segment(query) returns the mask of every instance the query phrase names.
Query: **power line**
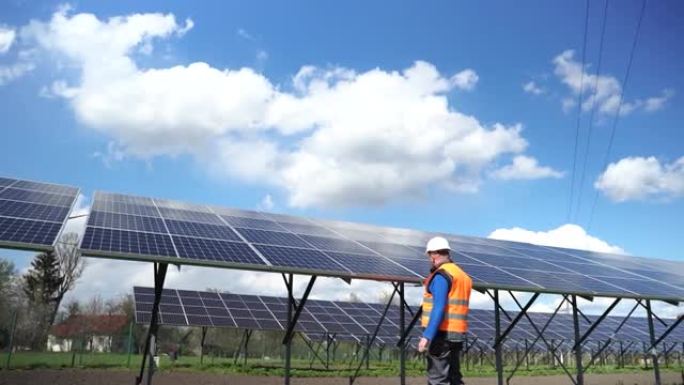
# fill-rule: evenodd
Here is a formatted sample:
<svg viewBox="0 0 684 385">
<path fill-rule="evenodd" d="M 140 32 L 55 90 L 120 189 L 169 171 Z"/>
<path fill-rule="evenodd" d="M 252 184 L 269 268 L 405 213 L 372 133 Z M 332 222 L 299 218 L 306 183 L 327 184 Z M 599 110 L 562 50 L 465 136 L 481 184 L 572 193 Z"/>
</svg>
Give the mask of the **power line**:
<svg viewBox="0 0 684 385">
<path fill-rule="evenodd" d="M 568 207 L 566 218 L 566 222 L 569 222 L 570 220 L 574 198 L 575 176 L 576 172 L 577 156 L 582 107 L 582 102 L 584 83 L 584 71 L 586 54 L 586 50 L 588 30 L 589 8 L 589 0 L 587 0 L 585 10 L 584 30 L 582 54 L 582 63 L 578 97 L 578 112 L 576 126 L 575 144 L 574 145 L 572 174 Z"/>
<path fill-rule="evenodd" d="M 624 77 L 620 94 L 618 107 L 614 118 L 608 145 L 606 152 L 602 169 L 603 171 L 607 168 L 617 127 L 624 99 L 625 90 L 627 86 L 635 52 L 645 11 L 647 0 L 643 0 L 637 25 L 628 61 L 626 72 Z M 587 227 L 587 231 L 591 228 L 598 197 L 598 189 L 596 189 L 590 213 L 589 220 Z"/>
<path fill-rule="evenodd" d="M 607 21 L 607 13 L 609 0 L 605 0 L 605 3 L 603 13 L 603 18 L 601 34 L 597 67 L 594 81 L 592 106 L 589 119 L 589 123 L 583 159 L 583 163 L 578 190 L 578 200 L 575 215 L 575 222 L 577 223 L 581 209 L 583 193 L 583 188 L 585 180 L 587 164 L 591 142 L 591 138 L 593 131 L 593 122 L 597 106 L 598 84 L 601 71 L 602 61 L 602 56 L 605 37 L 605 33 Z"/>
</svg>

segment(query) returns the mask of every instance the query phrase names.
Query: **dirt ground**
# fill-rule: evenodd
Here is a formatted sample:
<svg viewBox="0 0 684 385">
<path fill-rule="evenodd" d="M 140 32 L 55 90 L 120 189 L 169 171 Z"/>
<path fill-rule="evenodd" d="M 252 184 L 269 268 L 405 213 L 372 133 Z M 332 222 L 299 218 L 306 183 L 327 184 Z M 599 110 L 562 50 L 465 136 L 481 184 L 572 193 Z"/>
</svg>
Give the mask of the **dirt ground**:
<svg viewBox="0 0 684 385">
<path fill-rule="evenodd" d="M 134 383 L 134 373 L 127 371 L 99 370 L 13 370 L 9 371 L 0 371 L 0 385 L 130 385 Z M 160 385 L 277 385 L 285 383 L 281 377 L 244 376 L 201 373 L 168 372 L 156 374 L 154 383 Z M 647 385 L 654 384 L 654 377 L 652 373 L 646 372 L 633 374 L 585 375 L 585 385 Z M 522 377 L 512 378 L 511 385 L 552 385 L 572 384 L 566 376 Z M 341 378 L 292 378 L 291 385 L 348 385 L 348 378 Z M 400 380 L 396 377 L 361 378 L 355 383 L 361 385 L 398 385 Z M 662 373 L 662 385 L 684 385 L 684 375 L 672 372 Z M 467 378 L 465 382 L 469 385 L 496 385 L 496 378 Z M 407 385 L 426 384 L 425 378 L 407 378 Z"/>
</svg>

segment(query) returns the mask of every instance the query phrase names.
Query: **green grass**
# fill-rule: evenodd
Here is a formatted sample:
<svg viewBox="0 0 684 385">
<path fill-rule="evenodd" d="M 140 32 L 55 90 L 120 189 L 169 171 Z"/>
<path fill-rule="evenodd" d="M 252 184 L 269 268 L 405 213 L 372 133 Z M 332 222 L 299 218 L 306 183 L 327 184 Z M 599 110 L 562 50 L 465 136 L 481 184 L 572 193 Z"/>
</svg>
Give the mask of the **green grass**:
<svg viewBox="0 0 684 385">
<path fill-rule="evenodd" d="M 202 365 L 198 356 L 184 356 L 173 362 L 166 356 L 161 356 L 160 371 L 175 371 L 204 372 L 222 374 L 229 373 L 251 375 L 284 376 L 284 362 L 280 360 L 271 360 L 249 359 L 246 365 L 234 363 L 232 358 L 205 357 Z M 142 356 L 133 354 L 127 367 L 128 355 L 108 353 L 84 353 L 75 355 L 74 368 L 95 369 L 138 370 Z M 11 369 L 63 369 L 72 367 L 72 353 L 47 353 L 19 352 L 12 355 Z M 328 371 L 317 362 L 313 368 L 309 368 L 309 361 L 292 359 L 292 376 L 305 377 L 347 377 L 353 374 L 358 362 L 350 367 L 348 363 L 336 362 Z M 371 362 L 368 371 L 363 365 L 360 376 L 399 376 L 398 361 L 391 362 Z M 516 372 L 515 376 L 529 376 L 563 374 L 562 368 L 550 368 L 545 365 L 537 365 L 527 370 L 523 367 Z M 636 365 L 618 369 L 611 365 L 591 367 L 588 373 L 632 373 L 651 370 Z M 477 366 L 463 371 L 466 377 L 483 377 L 496 376 L 493 366 L 486 365 L 482 367 Z M 408 376 L 425 376 L 425 364 L 421 361 L 407 361 L 406 372 Z M 661 369 L 680 371 L 683 367 L 677 367 L 676 363 L 668 368 Z M 3 368 L 6 361 L 6 353 L 0 362 Z M 511 368 L 507 367 L 506 377 Z"/>
</svg>

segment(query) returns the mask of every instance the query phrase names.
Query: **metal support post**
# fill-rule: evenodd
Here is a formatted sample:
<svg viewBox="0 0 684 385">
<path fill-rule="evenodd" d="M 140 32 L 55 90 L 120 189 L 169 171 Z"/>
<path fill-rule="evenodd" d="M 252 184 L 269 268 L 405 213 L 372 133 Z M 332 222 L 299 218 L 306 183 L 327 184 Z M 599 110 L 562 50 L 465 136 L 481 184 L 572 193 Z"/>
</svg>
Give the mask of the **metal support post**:
<svg viewBox="0 0 684 385">
<path fill-rule="evenodd" d="M 495 350 L 495 365 L 497 373 L 497 385 L 504 385 L 503 374 L 502 347 L 500 342 L 501 334 L 500 309 L 499 298 L 499 291 L 496 289 L 494 289 L 494 295 L 493 295 L 495 311 L 495 342 L 494 346 Z"/>
<path fill-rule="evenodd" d="M 287 315 L 288 323 L 288 330 L 290 327 L 291 322 L 292 324 L 293 315 L 292 311 L 294 306 L 295 306 L 293 294 L 293 274 L 289 274 L 288 277 L 290 279 L 285 279 L 287 289 L 288 297 Z M 285 345 L 286 354 L 285 361 L 285 372 L 284 381 L 285 385 L 290 385 L 291 356 L 291 339 L 287 339 L 287 332 L 283 342 Z"/>
<path fill-rule="evenodd" d="M 653 320 L 653 316 L 650 299 L 649 301 L 647 298 L 646 303 L 647 317 L 649 332 L 651 348 L 646 352 L 651 354 L 653 359 L 653 366 L 655 378 L 655 385 L 661 385 L 661 381 L 660 372 L 658 361 L 658 356 L 656 348 L 655 349 L 656 341 Z"/>
<path fill-rule="evenodd" d="M 575 295 L 571 295 L 571 302 L 573 313 L 574 336 L 575 340 L 575 355 L 577 375 L 576 382 L 577 385 L 584 385 L 584 380 L 583 376 L 584 372 L 582 365 L 582 348 L 580 338 L 580 329 L 578 315 L 577 299 Z"/>
<path fill-rule="evenodd" d="M 156 348 L 156 340 L 158 328 L 158 313 L 161 296 L 163 291 L 163 287 L 168 266 L 166 263 L 154 263 L 155 296 L 152 309 L 150 323 L 147 334 L 139 376 L 136 377 L 136 385 L 140 385 L 142 381 L 145 370 L 146 360 L 149 359 L 147 375 L 147 385 L 151 385 L 155 364 L 153 359 Z"/>
<path fill-rule="evenodd" d="M 399 285 L 400 311 L 400 335 L 404 335 L 405 327 L 405 309 L 406 305 L 404 297 L 404 284 L 402 281 Z M 405 385 L 406 383 L 405 363 L 406 359 L 406 347 L 402 344 L 400 347 L 400 385 Z M 418 314 L 418 312 L 415 313 Z"/>
</svg>

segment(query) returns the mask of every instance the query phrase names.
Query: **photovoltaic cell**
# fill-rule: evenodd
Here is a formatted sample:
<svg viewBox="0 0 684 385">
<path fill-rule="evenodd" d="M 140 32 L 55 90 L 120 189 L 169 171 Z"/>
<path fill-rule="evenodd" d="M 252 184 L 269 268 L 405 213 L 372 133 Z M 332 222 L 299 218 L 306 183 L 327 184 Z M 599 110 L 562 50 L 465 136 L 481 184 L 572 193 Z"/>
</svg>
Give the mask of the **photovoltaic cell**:
<svg viewBox="0 0 684 385">
<path fill-rule="evenodd" d="M 0 241 L 17 243 L 43 245 L 47 246 L 52 245 L 58 234 L 61 228 L 61 223 L 29 220 L 14 218 L 0 217 Z"/>
<path fill-rule="evenodd" d="M 258 265 L 265 265 L 264 261 L 245 243 L 232 242 L 201 238 L 195 238 L 176 236 L 172 236 L 180 257 L 199 260 Z"/>
<path fill-rule="evenodd" d="M 234 217 L 235 216 L 222 215 L 221 217 L 229 224 L 234 227 L 265 230 L 280 231 L 285 231 L 287 230 L 275 222 L 270 220 L 258 219 L 254 218 Z"/>
<path fill-rule="evenodd" d="M 152 232 L 166 234 L 167 232 L 163 221 L 159 218 L 130 215 L 104 212 L 100 211 L 91 211 L 88 221 L 88 226 L 137 231 L 148 232 Z"/>
<path fill-rule="evenodd" d="M 241 239 L 237 236 L 233 230 L 226 226 L 184 221 L 170 220 L 165 220 L 168 229 L 171 234 L 188 236 L 193 237 L 207 238 L 221 240 L 234 241 L 241 242 Z"/>
<path fill-rule="evenodd" d="M 329 252 L 325 252 L 328 256 L 354 273 L 361 275 L 369 275 L 393 277 L 407 277 L 412 278 L 417 276 L 398 265 L 382 257 L 376 255 L 344 253 Z"/>
<path fill-rule="evenodd" d="M 155 206 L 141 204 L 113 201 L 95 200 L 92 207 L 92 210 L 99 211 L 132 215 L 152 217 L 160 217 L 158 210 Z"/>
<path fill-rule="evenodd" d="M 84 236 L 81 248 L 87 251 L 96 251 L 99 253 L 111 252 L 111 256 L 131 255 L 176 257 L 171 239 L 168 235 L 153 233 L 136 232 L 130 231 L 89 227 Z"/>
<path fill-rule="evenodd" d="M 241 228 L 236 228 L 237 231 L 245 237 L 245 239 L 251 243 L 258 244 L 262 244 L 280 246 L 285 246 L 305 248 L 312 248 L 309 244 L 296 235 L 291 233 L 261 230 Z"/>
<path fill-rule="evenodd" d="M 296 248 L 275 246 L 263 245 L 254 245 L 273 265 L 292 267 L 300 269 L 317 270 L 326 270 L 331 272 L 348 274 L 349 271 L 336 263 L 322 252 L 310 249 Z"/>
<path fill-rule="evenodd" d="M 356 242 L 351 241 L 339 238 L 321 237 L 318 236 L 302 235 L 301 238 L 318 249 L 328 251 L 342 252 L 357 253 L 361 254 L 368 253 L 369 250 Z"/>
<path fill-rule="evenodd" d="M 74 196 L 78 193 L 78 189 L 71 187 L 62 185 L 58 185 L 36 182 L 22 180 L 18 180 L 12 187 L 17 188 L 37 191 L 56 194 L 61 194 L 65 195 Z"/>
<path fill-rule="evenodd" d="M 32 219 L 56 222 L 63 222 L 68 214 L 70 208 L 61 206 L 54 206 L 8 200 L 0 199 L 0 212 L 4 216 L 19 218 Z"/>
<path fill-rule="evenodd" d="M 9 187 L 11 188 L 6 188 L 0 191 L 0 199 L 11 200 L 32 203 L 38 203 L 47 205 L 58 206 L 71 207 L 74 200 L 73 196 L 58 194 L 53 194 L 36 191 L 19 189 Z"/>
<path fill-rule="evenodd" d="M 212 213 L 208 213 L 204 212 L 183 210 L 160 207 L 159 211 L 164 219 L 173 219 L 183 221 L 187 221 L 205 223 L 213 224 L 218 225 L 222 225 L 223 223 L 218 216 Z"/>
<path fill-rule="evenodd" d="M 8 186 L 16 182 L 18 180 L 2 177 L 0 177 L 0 187 Z"/>
</svg>

